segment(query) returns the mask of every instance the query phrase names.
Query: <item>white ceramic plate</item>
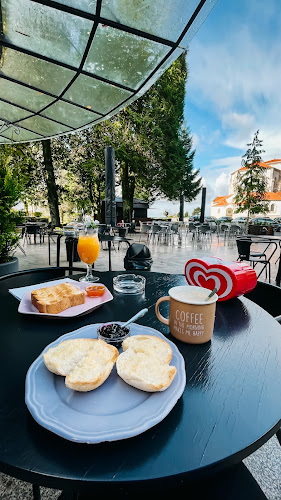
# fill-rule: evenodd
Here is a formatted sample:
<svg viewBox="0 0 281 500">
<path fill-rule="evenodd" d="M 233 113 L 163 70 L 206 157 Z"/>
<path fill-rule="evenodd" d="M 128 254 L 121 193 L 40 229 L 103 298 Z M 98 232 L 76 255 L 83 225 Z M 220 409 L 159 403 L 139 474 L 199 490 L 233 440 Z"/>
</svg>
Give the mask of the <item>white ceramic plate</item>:
<svg viewBox="0 0 281 500">
<path fill-rule="evenodd" d="M 42 354 L 34 361 L 27 372 L 25 392 L 25 402 L 33 418 L 43 427 L 64 438 L 75 442 L 92 444 L 107 441 L 115 441 L 138 435 L 157 424 L 167 416 L 183 393 L 186 383 L 185 363 L 183 358 L 176 346 L 156 330 L 136 324 L 131 324 L 131 335 L 145 334 L 154 335 L 166 340 L 172 348 L 173 356 L 170 364 L 176 366 L 177 372 L 170 387 L 161 392 L 149 393 L 134 388 L 125 383 L 117 374 L 116 367 L 114 367 L 108 379 L 98 388 L 92 391 L 84 393 L 73 391 L 65 386 L 64 377 L 52 374 L 45 366 Z M 91 324 L 62 336 L 45 348 L 43 352 L 64 340 L 72 338 L 97 338 L 97 329 L 100 324 Z"/>
<path fill-rule="evenodd" d="M 41 313 L 37 310 L 35 306 L 31 302 L 31 290 L 26 291 L 19 305 L 18 311 L 22 314 L 28 314 L 52 318 L 69 318 L 85 314 L 90 312 L 113 299 L 111 292 L 106 288 L 104 294 L 99 297 L 89 297 L 86 293 L 85 299 L 85 303 L 75 306 L 69 308 L 57 314 Z M 90 283 L 80 282 L 73 280 L 68 279 L 67 281 L 70 282 L 82 290 L 84 290 Z M 41 284 L 40 288 L 53 286 L 63 281 L 61 280 L 59 281 L 54 281 Z M 37 284 L 37 286 L 33 288 L 39 288 Z M 99 281 L 97 284 L 101 284 Z"/>
</svg>

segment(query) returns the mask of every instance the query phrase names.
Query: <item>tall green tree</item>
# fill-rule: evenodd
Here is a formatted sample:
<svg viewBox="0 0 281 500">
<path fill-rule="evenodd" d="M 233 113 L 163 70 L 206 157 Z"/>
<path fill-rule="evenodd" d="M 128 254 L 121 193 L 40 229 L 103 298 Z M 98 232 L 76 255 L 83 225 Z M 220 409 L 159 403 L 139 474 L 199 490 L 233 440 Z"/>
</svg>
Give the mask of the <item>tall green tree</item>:
<svg viewBox="0 0 281 500">
<path fill-rule="evenodd" d="M 262 161 L 261 155 L 264 151 L 262 148 L 263 141 L 259 139 L 259 130 L 254 135 L 253 141 L 251 143 L 247 144 L 248 148 L 246 152 L 242 157 L 241 165 L 244 168 L 238 172 L 236 186 L 235 185 L 236 191 L 234 201 L 236 205 L 235 213 L 247 212 L 247 223 L 254 214 L 267 213 L 269 209 L 265 196 L 267 189 L 267 185 L 265 167 L 261 165 Z"/>
<path fill-rule="evenodd" d="M 147 92 L 120 114 L 127 115 L 127 130 L 133 133 L 133 137 L 138 136 L 139 149 L 146 152 L 146 161 L 144 166 L 138 161 L 135 165 L 127 162 L 127 178 L 131 175 L 142 179 L 153 193 L 163 195 L 171 200 L 179 199 L 183 197 L 188 201 L 192 201 L 201 190 L 201 179 L 197 170 L 193 170 L 193 163 L 195 152 L 192 148 L 192 141 L 189 130 L 184 124 L 184 107 L 187 72 L 186 55 L 182 54 L 165 72 Z"/>
<path fill-rule="evenodd" d="M 46 181 L 50 214 L 52 223 L 56 226 L 60 226 L 59 202 L 56 182 L 53 164 L 52 155 L 51 143 L 50 139 L 45 139 L 42 143 L 44 162 L 46 174 Z"/>
<path fill-rule="evenodd" d="M 187 71 L 185 55 L 182 55 L 143 96 L 110 119 L 89 128 L 61 138 L 43 141 L 43 151 L 33 146 L 38 151 L 35 155 L 38 164 L 25 170 L 25 180 L 27 199 L 39 199 L 39 194 L 48 200 L 52 221 L 55 225 L 59 225 L 59 202 L 78 209 L 98 213 L 105 192 L 104 179 L 105 175 L 104 152 L 107 146 L 113 147 L 115 151 L 117 183 L 119 178 L 122 187 L 123 207 L 123 218 L 130 222 L 133 210 L 133 197 L 140 196 L 149 202 L 161 195 L 173 200 L 184 198 L 189 201 L 195 198 L 201 188 L 201 180 L 193 166 L 194 153 L 189 132 L 184 123 L 184 105 Z M 36 175 L 41 184 L 36 192 Z"/>
</svg>

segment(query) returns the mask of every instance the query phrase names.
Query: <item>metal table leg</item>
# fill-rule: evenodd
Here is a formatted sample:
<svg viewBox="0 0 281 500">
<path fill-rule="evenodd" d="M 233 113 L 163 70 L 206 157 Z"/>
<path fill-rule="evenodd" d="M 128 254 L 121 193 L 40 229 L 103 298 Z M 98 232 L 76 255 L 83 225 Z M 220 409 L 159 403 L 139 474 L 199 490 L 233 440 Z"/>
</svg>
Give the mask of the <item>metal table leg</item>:
<svg viewBox="0 0 281 500">
<path fill-rule="evenodd" d="M 109 257 L 109 271 L 113 270 L 112 269 L 111 262 L 111 242 L 109 239 L 108 243 Z"/>
</svg>

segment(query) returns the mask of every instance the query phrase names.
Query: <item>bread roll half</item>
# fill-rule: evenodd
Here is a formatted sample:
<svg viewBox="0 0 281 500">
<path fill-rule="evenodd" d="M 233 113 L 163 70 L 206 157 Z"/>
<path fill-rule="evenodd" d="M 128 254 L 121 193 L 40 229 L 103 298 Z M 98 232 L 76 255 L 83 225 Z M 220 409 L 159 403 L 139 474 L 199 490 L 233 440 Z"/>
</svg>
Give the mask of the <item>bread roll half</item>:
<svg viewBox="0 0 281 500">
<path fill-rule="evenodd" d="M 168 343 L 163 339 L 156 336 L 148 335 L 135 335 L 129 337 L 123 341 L 122 346 L 124 352 L 128 349 L 132 349 L 135 353 L 141 352 L 149 356 L 158 358 L 160 362 L 165 363 L 170 363 L 173 354 L 172 349 Z"/>
<path fill-rule="evenodd" d="M 163 391 L 170 386 L 177 372 L 176 367 L 169 365 L 172 355 L 172 350 L 169 344 L 158 337 L 150 336 L 136 335 L 125 340 L 122 344 L 124 351 L 118 357 L 116 364 L 117 373 L 126 383 L 138 389 L 148 392 L 154 392 Z"/>
<path fill-rule="evenodd" d="M 82 392 L 86 392 L 95 389 L 105 382 L 109 376 L 116 361 L 118 356 L 118 349 L 100 339 L 91 339 L 81 338 L 79 339 L 70 339 L 63 341 L 56 346 L 48 349 L 43 355 L 44 362 L 49 371 L 58 375 L 66 376 L 65 383 L 68 388 Z"/>
</svg>

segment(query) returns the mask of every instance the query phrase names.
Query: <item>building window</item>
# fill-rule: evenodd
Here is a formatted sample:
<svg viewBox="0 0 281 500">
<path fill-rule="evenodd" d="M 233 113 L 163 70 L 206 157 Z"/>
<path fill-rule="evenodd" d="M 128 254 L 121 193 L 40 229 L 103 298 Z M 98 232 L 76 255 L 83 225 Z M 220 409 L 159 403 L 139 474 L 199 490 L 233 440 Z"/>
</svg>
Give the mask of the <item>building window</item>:
<svg viewBox="0 0 281 500">
<path fill-rule="evenodd" d="M 217 211 L 218 215 L 220 213 L 220 209 L 218 209 Z"/>
<path fill-rule="evenodd" d="M 271 212 L 274 212 L 275 210 L 275 205 L 273 204 L 271 204 L 270 209 Z"/>
</svg>

